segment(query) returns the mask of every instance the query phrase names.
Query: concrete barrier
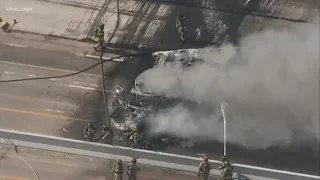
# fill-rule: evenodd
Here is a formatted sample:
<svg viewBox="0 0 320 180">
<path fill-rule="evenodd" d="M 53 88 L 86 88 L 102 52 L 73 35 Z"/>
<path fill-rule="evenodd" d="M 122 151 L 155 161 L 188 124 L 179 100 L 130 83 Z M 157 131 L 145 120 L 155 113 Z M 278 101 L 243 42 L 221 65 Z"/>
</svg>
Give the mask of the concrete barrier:
<svg viewBox="0 0 320 180">
<path fill-rule="evenodd" d="M 111 159 L 122 159 L 125 161 L 129 161 L 132 157 L 139 158 L 139 163 L 147 165 L 155 166 L 174 169 L 193 172 L 197 172 L 198 168 L 197 167 L 201 160 L 200 158 L 172 154 L 131 148 L 101 144 L 63 138 L 49 136 L 15 131 L 10 130 L 0 129 L 0 144 L 14 144 L 15 146 L 45 150 L 67 153 L 98 158 Z M 234 175 L 235 179 L 248 180 L 320 180 L 319 176 L 298 173 L 271 169 L 240 164 L 233 164 L 235 171 Z M 220 161 L 210 160 L 213 169 L 211 172 L 212 175 L 216 175 L 220 172 L 217 169 L 220 164 Z"/>
</svg>

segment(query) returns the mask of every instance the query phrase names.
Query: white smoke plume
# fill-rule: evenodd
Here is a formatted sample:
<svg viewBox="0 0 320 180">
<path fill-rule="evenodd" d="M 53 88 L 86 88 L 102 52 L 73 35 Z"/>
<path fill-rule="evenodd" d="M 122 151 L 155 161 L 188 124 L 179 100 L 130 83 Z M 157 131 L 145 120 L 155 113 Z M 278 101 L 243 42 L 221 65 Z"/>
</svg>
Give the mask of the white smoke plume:
<svg viewBox="0 0 320 180">
<path fill-rule="evenodd" d="M 227 117 L 227 124 L 228 142 L 240 145 L 247 148 L 259 149 L 274 146 L 285 146 L 296 143 L 319 141 L 319 28 L 308 28 L 280 31 L 267 30 L 247 36 L 241 41 L 240 46 L 245 48 L 236 48 L 231 45 L 226 45 L 222 50 L 218 51 L 211 47 L 204 48 L 201 53 L 205 63 L 186 69 L 182 69 L 175 67 L 160 67 L 145 71 L 143 78 L 144 86 L 149 90 L 170 97 L 179 97 L 193 101 L 199 104 L 198 108 L 192 108 L 181 105 L 160 112 L 150 119 L 153 133 L 165 132 L 186 138 L 195 138 L 199 140 L 211 139 L 223 142 L 223 121 L 221 120 L 220 103 L 225 100 L 228 104 L 226 111 Z M 203 110 L 199 107 L 206 107 L 210 109 Z"/>
</svg>

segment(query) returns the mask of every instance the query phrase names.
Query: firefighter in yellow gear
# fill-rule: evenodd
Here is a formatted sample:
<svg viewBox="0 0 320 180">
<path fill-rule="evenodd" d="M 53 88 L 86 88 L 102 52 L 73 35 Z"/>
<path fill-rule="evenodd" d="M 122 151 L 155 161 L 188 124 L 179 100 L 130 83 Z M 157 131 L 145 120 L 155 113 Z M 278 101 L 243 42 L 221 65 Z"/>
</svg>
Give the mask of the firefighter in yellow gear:
<svg viewBox="0 0 320 180">
<path fill-rule="evenodd" d="M 118 161 L 113 165 L 113 171 L 115 176 L 115 180 L 122 180 L 123 178 L 123 164 L 121 159 L 116 160 Z"/>
<path fill-rule="evenodd" d="M 221 158 L 222 166 L 219 167 L 219 170 L 221 170 L 221 174 L 220 175 L 219 180 L 232 180 L 233 172 L 233 168 L 230 162 L 227 158 L 228 157 L 224 156 Z"/>
<path fill-rule="evenodd" d="M 86 141 L 93 142 L 93 138 L 94 138 L 96 132 L 96 128 L 94 126 L 92 122 L 90 122 L 84 129 L 84 136 Z"/>
<path fill-rule="evenodd" d="M 2 18 L 0 18 L 0 23 L 1 29 L 3 32 L 10 33 L 12 29 L 15 25 L 15 24 L 19 23 L 15 20 L 17 19 L 13 19 L 13 23 L 11 23 L 11 24 Z"/>
<path fill-rule="evenodd" d="M 137 174 L 139 170 L 140 172 L 140 168 L 136 165 L 136 160 L 134 157 L 131 161 L 131 163 L 127 166 L 127 170 L 128 180 L 137 180 Z"/>
<path fill-rule="evenodd" d="M 129 139 L 129 141 L 131 145 L 132 148 L 137 147 L 139 146 L 141 138 L 141 136 L 138 130 L 136 129 L 135 129 Z"/>
<path fill-rule="evenodd" d="M 210 174 L 210 170 L 212 169 L 210 164 L 208 160 L 208 157 L 204 157 L 203 160 L 204 161 L 199 164 L 199 170 L 197 176 L 201 178 L 201 180 L 208 180 Z"/>
<path fill-rule="evenodd" d="M 111 128 L 105 125 L 102 125 L 102 130 L 100 135 L 100 139 L 105 143 L 108 144 L 112 144 L 113 134 Z"/>
<path fill-rule="evenodd" d="M 101 51 L 103 49 L 104 41 L 105 43 L 104 38 L 104 24 L 102 23 L 96 28 L 95 33 L 95 37 L 97 42 L 94 46 L 94 49 L 97 51 Z"/>
<path fill-rule="evenodd" d="M 186 32 L 187 22 L 186 17 L 182 16 L 183 15 L 178 15 L 176 21 L 176 28 L 180 37 L 180 39 L 183 43 L 185 40 L 185 36 Z"/>
</svg>

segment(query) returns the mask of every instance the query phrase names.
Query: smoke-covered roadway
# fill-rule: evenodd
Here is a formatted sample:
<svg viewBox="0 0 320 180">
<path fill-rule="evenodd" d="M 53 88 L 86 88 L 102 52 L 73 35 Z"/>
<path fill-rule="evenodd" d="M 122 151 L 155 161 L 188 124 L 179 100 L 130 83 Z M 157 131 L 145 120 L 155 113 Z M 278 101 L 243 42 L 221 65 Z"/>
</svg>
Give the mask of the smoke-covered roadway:
<svg viewBox="0 0 320 180">
<path fill-rule="evenodd" d="M 206 62 L 188 69 L 177 69 L 177 67 L 160 67 L 155 69 L 147 70 L 144 79 L 144 87 L 149 91 L 169 97 L 178 97 L 200 103 L 192 108 L 179 105 L 160 112 L 148 120 L 151 126 L 149 133 L 168 133 L 183 138 L 189 138 L 204 143 L 202 147 L 218 145 L 210 144 L 207 140 L 223 142 L 223 123 L 218 105 L 225 100 L 228 104 L 227 111 L 227 128 L 228 142 L 246 149 L 259 150 L 266 150 L 265 154 L 269 154 L 268 149 L 273 147 L 298 149 L 302 146 L 310 149 L 309 153 L 313 153 L 317 158 L 319 139 L 319 90 L 318 86 L 319 80 L 319 61 L 318 28 L 308 27 L 295 32 L 285 32 L 263 31 L 245 38 L 239 43 L 246 48 L 238 50 L 229 45 L 218 53 L 209 47 L 202 51 L 202 55 Z M 232 61 L 234 64 L 226 63 L 228 67 L 217 67 L 217 63 Z M 212 107 L 212 111 L 205 111 L 200 106 Z M 307 37 L 299 36 L 301 32 L 309 32 Z M 233 148 L 230 152 L 231 158 L 234 154 Z"/>
<path fill-rule="evenodd" d="M 290 32 L 283 33 L 271 31 L 262 31 L 256 34 L 249 36 L 242 40 L 241 45 L 247 47 L 239 50 L 235 48 L 226 46 L 218 53 L 209 47 L 201 51 L 201 56 L 206 62 L 188 69 L 180 69 L 176 67 L 160 67 L 145 71 L 144 86 L 148 91 L 172 98 L 178 97 L 196 102 L 200 104 L 205 104 L 212 107 L 212 114 L 198 114 L 194 118 L 190 110 L 179 107 L 171 108 L 166 112 L 162 112 L 159 116 L 154 118 L 156 131 L 166 131 L 184 137 L 206 138 L 213 136 L 214 140 L 222 140 L 221 125 L 219 121 L 221 113 L 214 110 L 221 102 L 225 101 L 229 104 L 228 113 L 229 141 L 252 149 L 259 148 L 265 148 L 275 145 L 287 145 L 299 139 L 294 133 L 298 133 L 298 136 L 306 136 L 303 140 L 319 137 L 318 124 L 318 85 L 319 79 L 318 52 L 318 28 L 311 30 L 306 39 Z M 193 121 L 190 121 L 188 117 L 192 117 Z M 304 29 L 300 32 L 309 32 Z M 310 47 L 305 49 L 302 47 Z"/>
</svg>

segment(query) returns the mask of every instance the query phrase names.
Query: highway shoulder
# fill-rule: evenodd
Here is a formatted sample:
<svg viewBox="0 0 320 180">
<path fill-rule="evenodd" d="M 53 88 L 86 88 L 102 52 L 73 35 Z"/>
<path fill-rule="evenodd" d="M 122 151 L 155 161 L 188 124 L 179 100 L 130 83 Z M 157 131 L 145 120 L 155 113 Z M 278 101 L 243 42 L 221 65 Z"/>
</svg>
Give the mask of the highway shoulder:
<svg viewBox="0 0 320 180">
<path fill-rule="evenodd" d="M 83 156 L 79 156 L 63 153 L 23 148 L 18 148 L 18 152 L 23 159 L 30 163 L 39 176 L 40 179 L 56 180 L 57 179 L 66 179 L 97 180 L 113 179 L 112 165 L 116 160 L 111 160 L 92 158 Z M 1 175 L 8 177 L 14 177 L 18 180 L 31 179 L 35 179 L 34 175 L 31 173 L 32 171 L 28 165 L 24 163 L 10 146 L 2 145 L 0 148 L 2 152 L 7 152 L 2 156 L 2 160 L 0 164 Z M 138 175 L 140 180 L 192 180 L 196 177 L 194 173 L 155 167 L 142 165 L 138 164 L 141 169 Z M 125 168 L 129 162 L 124 162 Z"/>
</svg>

